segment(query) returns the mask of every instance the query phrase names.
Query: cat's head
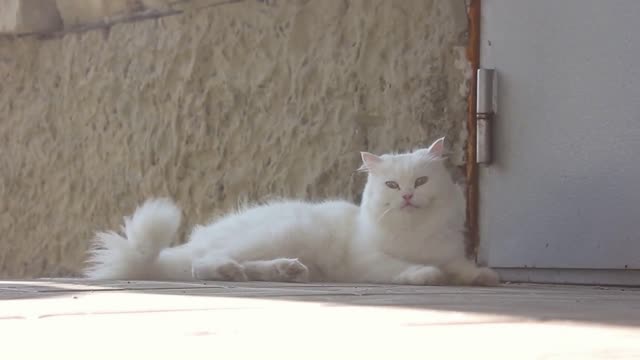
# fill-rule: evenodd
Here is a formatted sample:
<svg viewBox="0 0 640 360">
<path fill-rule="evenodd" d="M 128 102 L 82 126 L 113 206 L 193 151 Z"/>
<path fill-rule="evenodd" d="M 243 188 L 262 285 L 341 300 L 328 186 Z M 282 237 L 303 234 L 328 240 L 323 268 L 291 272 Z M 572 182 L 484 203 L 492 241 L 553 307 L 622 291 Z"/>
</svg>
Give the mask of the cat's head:
<svg viewBox="0 0 640 360">
<path fill-rule="evenodd" d="M 361 170 L 368 172 L 368 179 L 363 196 L 363 206 L 380 216 L 392 215 L 392 217 L 403 216 L 408 216 L 428 210 L 438 197 L 449 192 L 453 183 L 444 163 L 444 138 L 439 138 L 430 147 L 403 154 L 387 154 L 379 156 L 366 152 L 361 153 L 363 163 Z"/>
</svg>

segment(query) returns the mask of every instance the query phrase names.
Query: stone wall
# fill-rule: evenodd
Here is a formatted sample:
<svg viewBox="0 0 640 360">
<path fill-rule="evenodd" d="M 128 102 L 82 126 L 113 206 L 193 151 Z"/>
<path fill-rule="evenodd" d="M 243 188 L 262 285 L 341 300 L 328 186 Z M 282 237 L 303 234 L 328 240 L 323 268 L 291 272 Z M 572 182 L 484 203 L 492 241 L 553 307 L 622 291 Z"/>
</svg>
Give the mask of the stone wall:
<svg viewBox="0 0 640 360">
<path fill-rule="evenodd" d="M 446 134 L 454 163 L 462 165 L 467 84 L 470 70 L 464 56 L 467 23 L 464 1 L 418 0 L 321 0 L 235 1 L 221 5 L 201 0 L 182 5 L 173 15 L 141 21 L 116 23 L 85 32 L 58 30 L 45 36 L 0 36 L 0 277 L 61 276 L 78 274 L 83 264 L 88 241 L 95 230 L 118 229 L 123 215 L 131 213 L 137 204 L 151 196 L 172 196 L 185 210 L 184 228 L 206 220 L 215 213 L 233 208 L 240 201 L 265 199 L 271 196 L 291 196 L 315 199 L 335 196 L 358 201 L 364 177 L 353 172 L 359 166 L 359 150 L 382 152 L 422 146 Z"/>
</svg>

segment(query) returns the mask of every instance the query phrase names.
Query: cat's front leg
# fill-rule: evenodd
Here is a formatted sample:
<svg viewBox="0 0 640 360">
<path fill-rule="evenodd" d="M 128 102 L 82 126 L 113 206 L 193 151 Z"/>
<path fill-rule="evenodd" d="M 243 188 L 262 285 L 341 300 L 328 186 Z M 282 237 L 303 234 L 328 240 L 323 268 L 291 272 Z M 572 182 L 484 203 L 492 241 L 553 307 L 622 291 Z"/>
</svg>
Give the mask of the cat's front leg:
<svg viewBox="0 0 640 360">
<path fill-rule="evenodd" d="M 209 254 L 194 260 L 192 266 L 192 277 L 197 280 L 222 281 L 247 281 L 248 279 L 243 265 L 228 257 L 219 255 L 220 254 Z"/>
<path fill-rule="evenodd" d="M 440 285 L 445 283 L 446 277 L 439 267 L 415 264 L 381 253 L 377 253 L 367 259 L 364 271 L 364 280 L 368 282 L 381 283 L 388 283 L 408 285 Z"/>
<path fill-rule="evenodd" d="M 500 282 L 499 275 L 493 270 L 489 268 L 478 267 L 475 263 L 465 258 L 461 258 L 453 261 L 443 266 L 444 271 L 451 276 L 454 283 L 460 285 L 491 286 L 497 286 Z"/>
<path fill-rule="evenodd" d="M 443 271 L 434 266 L 430 266 L 414 265 L 405 270 L 393 279 L 393 282 L 397 284 L 416 285 L 443 285 L 446 281 L 446 277 Z"/>
<path fill-rule="evenodd" d="M 279 259 L 268 260 L 248 261 L 242 263 L 249 280 L 264 281 L 291 282 L 309 282 L 310 274 L 308 267 L 297 259 L 293 258 L 277 258 Z"/>
</svg>

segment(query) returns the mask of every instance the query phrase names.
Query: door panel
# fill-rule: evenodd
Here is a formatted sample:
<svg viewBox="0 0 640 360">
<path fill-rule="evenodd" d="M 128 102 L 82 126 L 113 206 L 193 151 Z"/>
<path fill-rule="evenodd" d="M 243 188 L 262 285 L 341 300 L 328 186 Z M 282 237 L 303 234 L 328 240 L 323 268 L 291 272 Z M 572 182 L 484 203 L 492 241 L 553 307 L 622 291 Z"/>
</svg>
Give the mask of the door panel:
<svg viewBox="0 0 640 360">
<path fill-rule="evenodd" d="M 480 169 L 480 261 L 496 268 L 593 269 L 640 269 L 640 22 L 640 0 L 603 1 L 599 0 L 483 0 L 481 14 L 481 67 L 496 69 L 498 74 L 497 115 L 494 124 L 494 163 Z"/>
</svg>

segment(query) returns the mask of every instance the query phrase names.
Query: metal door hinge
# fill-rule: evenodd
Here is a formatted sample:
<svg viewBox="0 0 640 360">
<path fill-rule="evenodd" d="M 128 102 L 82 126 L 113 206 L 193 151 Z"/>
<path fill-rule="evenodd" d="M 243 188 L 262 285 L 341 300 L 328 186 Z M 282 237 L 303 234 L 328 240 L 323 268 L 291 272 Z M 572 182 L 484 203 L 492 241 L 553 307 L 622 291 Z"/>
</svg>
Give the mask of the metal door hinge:
<svg viewBox="0 0 640 360">
<path fill-rule="evenodd" d="M 496 73 L 494 69 L 481 69 L 477 70 L 476 114 L 476 163 L 488 165 L 492 162 L 492 127 L 495 115 L 495 102 L 496 80 Z"/>
</svg>

